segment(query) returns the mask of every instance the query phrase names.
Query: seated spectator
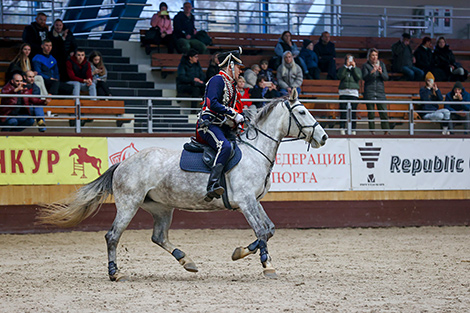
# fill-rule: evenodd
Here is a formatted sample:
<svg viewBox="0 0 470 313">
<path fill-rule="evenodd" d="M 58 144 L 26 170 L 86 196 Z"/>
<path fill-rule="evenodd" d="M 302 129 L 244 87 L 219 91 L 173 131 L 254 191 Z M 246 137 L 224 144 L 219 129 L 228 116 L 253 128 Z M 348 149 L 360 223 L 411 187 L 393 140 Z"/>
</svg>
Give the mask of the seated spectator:
<svg viewBox="0 0 470 313">
<path fill-rule="evenodd" d="M 35 107 L 29 107 L 29 114 L 36 117 L 36 121 L 39 128 L 38 127 L 39 132 L 46 132 L 46 125 L 44 119 L 44 109 L 42 106 L 46 105 L 52 100 L 50 99 L 29 98 L 25 98 L 25 102 Z M 40 88 L 36 85 L 35 81 L 36 73 L 30 70 L 25 73 L 24 77 L 26 84 L 24 87 L 25 89 L 25 94 L 41 95 Z"/>
<path fill-rule="evenodd" d="M 205 82 L 207 83 L 208 80 L 212 77 L 218 74 L 220 70 L 219 67 L 219 58 L 218 60 L 219 53 L 214 53 L 210 59 L 208 67 L 206 71 L 206 78 Z"/>
<path fill-rule="evenodd" d="M 284 31 L 281 36 L 278 40 L 278 42 L 275 47 L 275 51 L 277 62 L 276 67 L 278 67 L 282 62 L 284 52 L 288 51 L 292 52 L 293 57 L 295 62 L 300 65 L 304 73 L 308 74 L 308 69 L 303 59 L 299 57 L 300 51 L 295 43 L 292 42 L 292 34 L 288 31 Z"/>
<path fill-rule="evenodd" d="M 85 53 L 84 49 L 77 49 L 76 53 L 71 58 L 67 60 L 66 64 L 69 81 L 66 83 L 73 86 L 73 96 L 80 96 L 80 91 L 88 91 L 90 96 L 96 97 L 97 94 L 96 85 L 93 81 L 93 77 L 91 68 L 91 64 L 86 60 Z"/>
<path fill-rule="evenodd" d="M 239 76 L 237 80 L 237 83 L 236 88 L 238 93 L 237 96 L 237 100 L 236 104 L 235 109 L 238 113 L 242 113 L 244 109 L 249 108 L 247 107 L 251 106 L 252 102 L 248 101 L 241 101 L 241 99 L 250 99 L 249 89 L 251 88 L 245 88 L 245 79 L 243 76 Z"/>
<path fill-rule="evenodd" d="M 259 73 L 261 69 L 259 65 L 257 64 L 255 64 L 251 66 L 251 69 L 247 69 L 244 74 L 245 83 L 245 87 L 252 89 L 256 84 L 257 78 Z"/>
<path fill-rule="evenodd" d="M 42 105 L 47 104 L 47 101 L 36 98 L 10 97 L 12 98 L 2 98 L 0 108 L 0 115 L 6 115 L 7 117 L 0 118 L 0 125 L 7 127 L 2 129 L 2 131 L 6 131 L 19 132 L 34 124 L 34 120 L 31 116 L 36 117 L 43 121 L 44 113 L 42 108 L 34 108 L 29 105 Z M 29 88 L 23 80 L 23 76 L 19 74 L 14 74 L 12 79 L 2 88 L 2 94 L 22 95 L 23 94 L 32 94 L 33 90 L 33 87 Z M 45 131 L 45 123 L 38 123 L 41 132 Z M 34 77 L 31 77 L 30 81 L 34 81 Z M 8 106 L 18 106 L 16 107 L 6 107 Z M 26 73 L 32 73 L 30 70 Z"/>
<path fill-rule="evenodd" d="M 358 104 L 359 96 L 359 84 L 362 79 L 362 74 L 360 69 L 356 65 L 354 58 L 351 54 L 347 54 L 345 58 L 345 62 L 344 66 L 339 69 L 338 74 L 338 78 L 340 79 L 339 90 L 339 100 L 351 100 L 352 114 L 352 132 L 351 134 L 355 135 L 356 123 L 356 112 Z M 340 103 L 340 122 L 341 134 L 344 135 L 346 134 L 345 125 L 346 127 L 347 111 L 347 103 Z"/>
<path fill-rule="evenodd" d="M 187 55 L 183 56 L 178 67 L 177 74 L 176 82 L 177 88 L 177 96 L 187 95 L 193 98 L 202 98 L 204 94 L 205 88 L 204 80 L 205 76 L 198 60 L 199 57 L 197 51 L 191 48 Z M 196 108 L 198 102 L 192 101 L 191 106 L 192 108 Z"/>
<path fill-rule="evenodd" d="M 415 50 L 414 55 L 416 61 L 415 65 L 425 73 L 432 72 L 434 71 L 434 62 L 432 48 L 432 41 L 430 37 L 424 37 L 420 46 Z"/>
<path fill-rule="evenodd" d="M 174 37 L 176 41 L 176 45 L 177 49 L 180 53 L 187 54 L 190 49 L 194 49 L 200 54 L 206 53 L 206 45 L 202 42 L 196 38 L 197 31 L 195 27 L 195 17 L 191 12 L 193 8 L 191 2 L 185 2 L 183 6 L 183 11 L 179 12 L 173 19 L 174 31 Z"/>
<path fill-rule="evenodd" d="M 441 75 L 435 77 L 439 81 L 465 81 L 468 76 L 468 71 L 463 68 L 460 63 L 456 62 L 455 57 L 452 51 L 446 41 L 444 37 L 439 37 L 433 55 L 436 66 L 440 71 Z"/>
<path fill-rule="evenodd" d="M 260 61 L 260 72 L 258 73 L 258 77 L 262 75 L 263 76 L 265 76 L 265 81 L 273 82 L 273 84 L 277 87 L 278 84 L 275 76 L 272 69 L 270 68 L 269 67 L 269 61 L 265 59 L 264 59 Z"/>
<path fill-rule="evenodd" d="M 72 32 L 67 28 L 65 26 L 62 20 L 56 19 L 53 26 L 49 32 L 48 37 L 52 43 L 52 47 L 51 54 L 56 60 L 58 65 L 60 77 L 63 82 L 67 81 L 68 76 L 66 68 L 66 62 L 69 57 L 73 56 L 77 48 L 76 40 Z"/>
<path fill-rule="evenodd" d="M 427 103 L 421 105 L 421 110 L 426 112 L 421 112 L 420 115 L 423 119 L 427 120 L 436 121 L 447 121 L 442 123 L 443 132 L 441 132 L 445 135 L 449 135 L 452 128 L 452 124 L 450 121 L 450 111 L 447 109 L 439 109 L 439 104 L 431 104 Z M 431 72 L 427 72 L 425 79 L 426 85 L 420 89 L 419 93 L 421 101 L 443 101 L 443 97 L 435 82 L 434 81 L 434 77 Z"/>
<path fill-rule="evenodd" d="M 301 87 L 303 80 L 302 68 L 294 62 L 293 56 L 291 51 L 286 51 L 283 56 L 282 63 L 277 70 L 277 79 L 279 84 L 280 90 L 281 95 L 288 95 L 294 87 L 295 87 L 300 95 L 301 90 L 300 85 Z"/>
<path fill-rule="evenodd" d="M 147 54 L 150 54 L 150 44 L 158 45 L 163 44 L 167 47 L 168 53 L 174 53 L 174 48 L 173 29 L 171 20 L 169 16 L 168 10 L 168 6 L 165 2 L 161 2 L 159 6 L 160 11 L 153 15 L 151 21 L 151 27 L 155 29 L 156 31 L 154 39 L 150 42 L 147 42 L 146 49 Z"/>
<path fill-rule="evenodd" d="M 259 75 L 257 81 L 257 82 L 253 89 L 250 90 L 250 93 L 251 99 L 271 99 L 279 97 L 280 95 L 278 91 L 276 91 L 275 86 L 272 82 L 266 80 L 268 78 L 262 75 Z M 253 102 L 253 106 L 254 105 L 258 108 L 264 107 L 265 103 L 266 102 Z"/>
<path fill-rule="evenodd" d="M 458 102 L 470 102 L 470 95 L 463 87 L 462 83 L 458 81 L 455 84 L 451 92 L 448 93 L 445 98 L 446 103 L 444 107 L 451 112 L 451 120 L 462 120 L 464 124 L 465 134 L 467 134 L 470 129 L 470 104 L 461 104 Z"/>
<path fill-rule="evenodd" d="M 310 39 L 305 39 L 303 42 L 303 47 L 300 52 L 300 57 L 305 63 L 308 70 L 307 72 L 306 79 L 319 79 L 320 71 L 318 67 L 318 58 L 317 54 L 313 51 L 314 47 L 313 43 Z"/>
<path fill-rule="evenodd" d="M 327 79 L 335 80 L 337 79 L 336 68 L 336 62 L 335 60 L 336 56 L 335 45 L 330 40 L 330 35 L 328 31 L 324 31 L 321 36 L 318 43 L 314 47 L 314 51 L 317 55 L 319 59 L 318 65 L 319 69 L 323 72 L 328 72 Z"/>
<path fill-rule="evenodd" d="M 10 64 L 6 73 L 6 80 L 9 81 L 12 79 L 13 74 L 18 73 L 24 75 L 27 71 L 32 70 L 31 63 L 29 57 L 31 50 L 31 46 L 25 43 L 21 45 L 20 49 L 17 55 Z M 44 81 L 43 77 L 39 75 L 35 71 L 35 83 L 40 89 L 42 95 L 47 95 L 48 93 Z"/>
<path fill-rule="evenodd" d="M 392 71 L 396 73 L 403 73 L 406 79 L 412 81 L 422 81 L 424 78 L 424 71 L 414 66 L 415 60 L 410 46 L 410 42 L 411 36 L 407 33 L 403 33 L 402 38 L 391 47 L 393 59 L 392 66 Z"/>
<path fill-rule="evenodd" d="M 89 57 L 89 61 L 91 68 L 93 79 L 94 84 L 95 82 L 97 94 L 99 96 L 112 96 L 109 87 L 107 83 L 107 70 L 103 62 L 101 53 L 97 51 L 92 51 Z"/>
<path fill-rule="evenodd" d="M 363 94 L 364 100 L 386 100 L 386 96 L 385 92 L 384 83 L 389 77 L 385 65 L 382 61 L 379 61 L 379 54 L 377 48 L 371 48 L 368 52 L 367 57 L 368 61 L 362 66 L 362 77 L 364 81 L 364 92 Z M 381 122 L 381 127 L 384 131 L 384 135 L 389 135 L 390 125 L 388 121 L 387 109 L 387 105 L 383 103 L 376 103 L 377 108 Z M 375 114 L 374 110 L 375 108 L 374 103 L 367 103 L 369 129 L 371 129 L 372 134 L 374 134 L 373 130 L 375 129 Z"/>
<path fill-rule="evenodd" d="M 30 58 L 32 60 L 34 56 L 42 52 L 42 42 L 47 38 L 48 26 L 46 25 L 47 17 L 45 13 L 39 12 L 36 17 L 34 22 L 27 26 L 25 28 L 23 32 L 22 37 L 24 43 L 28 43 L 31 47 L 31 51 Z"/>
<path fill-rule="evenodd" d="M 45 39 L 42 45 L 42 53 L 36 55 L 32 60 L 33 70 L 43 77 L 45 85 L 47 89 L 49 94 L 56 95 L 60 92 L 64 94 L 72 94 L 72 88 L 64 83 L 60 82 L 60 78 L 59 71 L 56 59 L 50 54 L 52 48 L 52 44 L 49 39 Z"/>
</svg>

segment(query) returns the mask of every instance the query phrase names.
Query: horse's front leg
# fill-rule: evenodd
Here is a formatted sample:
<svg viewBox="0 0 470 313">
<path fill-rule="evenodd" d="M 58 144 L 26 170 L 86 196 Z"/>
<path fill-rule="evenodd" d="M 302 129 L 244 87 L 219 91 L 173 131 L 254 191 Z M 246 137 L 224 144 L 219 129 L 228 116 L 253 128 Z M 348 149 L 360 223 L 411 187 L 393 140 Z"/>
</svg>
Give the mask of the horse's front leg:
<svg viewBox="0 0 470 313">
<path fill-rule="evenodd" d="M 259 202 L 256 202 L 256 205 L 244 207 L 242 205 L 240 208 L 246 219 L 254 231 L 258 239 L 246 247 L 237 247 L 232 255 L 232 260 L 238 260 L 252 254 L 256 253 L 259 248 L 260 254 L 260 258 L 263 268 L 264 276 L 272 278 L 278 277 L 275 270 L 271 263 L 271 258 L 268 252 L 267 245 L 267 241 L 274 235 L 274 225 L 267 215 Z"/>
</svg>

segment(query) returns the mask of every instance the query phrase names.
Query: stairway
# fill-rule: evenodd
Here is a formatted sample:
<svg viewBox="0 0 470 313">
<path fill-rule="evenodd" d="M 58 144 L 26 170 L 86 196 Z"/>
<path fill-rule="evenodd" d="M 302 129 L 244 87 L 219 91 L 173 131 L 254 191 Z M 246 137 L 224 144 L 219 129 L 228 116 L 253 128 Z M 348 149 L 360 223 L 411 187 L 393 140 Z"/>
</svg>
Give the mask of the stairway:
<svg viewBox="0 0 470 313">
<path fill-rule="evenodd" d="M 108 85 L 113 96 L 140 97 L 162 97 L 162 90 L 156 89 L 154 81 L 147 81 L 146 73 L 138 73 L 138 64 L 131 64 L 129 57 L 122 57 L 122 49 L 114 48 L 113 40 L 91 40 L 77 39 L 77 43 L 79 47 L 84 49 L 87 56 L 95 49 L 102 54 L 105 65 L 108 71 Z M 159 100 L 152 100 L 153 108 L 153 132 L 182 132 L 182 129 L 191 130 L 195 128 L 194 122 L 189 122 L 188 115 L 182 114 L 180 110 L 176 110 L 171 101 Z M 148 132 L 147 104 L 147 100 L 125 100 L 126 114 L 134 114 L 135 118 L 135 133 Z"/>
</svg>

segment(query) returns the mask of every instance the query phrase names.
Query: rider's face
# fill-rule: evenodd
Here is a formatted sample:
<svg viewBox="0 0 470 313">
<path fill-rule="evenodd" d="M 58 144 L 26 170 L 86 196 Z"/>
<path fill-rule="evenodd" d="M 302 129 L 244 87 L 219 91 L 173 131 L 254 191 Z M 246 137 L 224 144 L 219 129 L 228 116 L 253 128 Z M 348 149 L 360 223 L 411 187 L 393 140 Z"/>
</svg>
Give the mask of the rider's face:
<svg viewBox="0 0 470 313">
<path fill-rule="evenodd" d="M 234 74 L 236 74 L 232 78 L 237 81 L 240 73 L 240 65 L 235 64 L 234 67 Z M 229 68 L 229 75 L 232 75 L 232 70 L 233 69 Z"/>
</svg>

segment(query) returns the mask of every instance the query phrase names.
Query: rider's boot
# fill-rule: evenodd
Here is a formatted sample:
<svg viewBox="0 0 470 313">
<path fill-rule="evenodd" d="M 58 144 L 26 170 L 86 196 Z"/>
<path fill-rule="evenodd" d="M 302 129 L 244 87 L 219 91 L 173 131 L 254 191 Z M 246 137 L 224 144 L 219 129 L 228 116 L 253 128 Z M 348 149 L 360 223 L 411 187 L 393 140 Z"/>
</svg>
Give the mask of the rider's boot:
<svg viewBox="0 0 470 313">
<path fill-rule="evenodd" d="M 224 188 L 220 185 L 220 179 L 223 171 L 224 165 L 222 164 L 216 164 L 212 169 L 209 178 L 207 189 L 207 193 L 205 196 L 204 200 L 208 202 L 212 201 L 214 197 L 215 198 L 219 199 L 224 192 Z"/>
</svg>

